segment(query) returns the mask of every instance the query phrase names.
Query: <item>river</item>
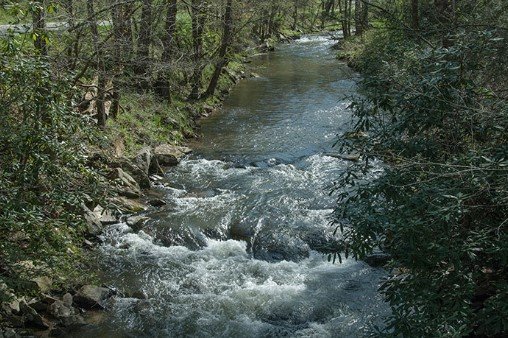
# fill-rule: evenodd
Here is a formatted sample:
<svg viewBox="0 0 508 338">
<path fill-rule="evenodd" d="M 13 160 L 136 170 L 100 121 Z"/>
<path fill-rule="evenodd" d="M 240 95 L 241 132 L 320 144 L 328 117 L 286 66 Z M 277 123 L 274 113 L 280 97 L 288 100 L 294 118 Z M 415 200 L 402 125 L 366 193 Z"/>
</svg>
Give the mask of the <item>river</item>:
<svg viewBox="0 0 508 338">
<path fill-rule="evenodd" d="M 158 211 L 146 214 L 150 219 L 142 230 L 135 231 L 125 224 L 113 225 L 105 234 L 100 259 L 104 268 L 103 282 L 118 288 L 123 295 L 144 295 L 145 299 L 118 297 L 112 302 L 108 320 L 87 330 L 82 336 L 115 337 L 355 337 L 364 336 L 371 325 L 381 323 L 388 310 L 377 290 L 384 271 L 350 259 L 332 265 L 323 253 L 332 250 L 338 239 L 329 225 L 329 216 L 336 200 L 328 194 L 329 184 L 349 165 L 346 161 L 328 156 L 336 136 L 347 125 L 350 115 L 347 109 L 350 96 L 356 93 L 356 75 L 345 65 L 336 60 L 330 47 L 335 42 L 324 36 L 308 36 L 279 48 L 276 52 L 256 57 L 252 65 L 260 77 L 241 81 L 227 99 L 221 112 L 201 121 L 201 138 L 193 142 L 194 153 L 166 174 L 167 188 L 159 188 L 168 204 Z"/>
</svg>

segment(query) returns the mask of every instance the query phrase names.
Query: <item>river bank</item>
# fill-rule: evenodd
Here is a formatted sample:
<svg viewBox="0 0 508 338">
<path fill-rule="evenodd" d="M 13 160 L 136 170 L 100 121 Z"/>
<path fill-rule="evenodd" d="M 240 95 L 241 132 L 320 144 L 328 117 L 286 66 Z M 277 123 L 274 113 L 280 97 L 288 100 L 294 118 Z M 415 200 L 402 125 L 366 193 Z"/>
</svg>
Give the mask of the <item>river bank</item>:
<svg viewBox="0 0 508 338">
<path fill-rule="evenodd" d="M 134 227 L 140 227 L 146 219 L 138 216 L 128 217 L 139 212 L 154 212 L 167 203 L 152 188 L 163 186 L 162 179 L 168 167 L 175 166 L 192 150 L 185 145 L 189 139 L 196 137 L 199 129 L 198 121 L 212 114 L 221 108 L 222 103 L 232 88 L 242 79 L 258 76 L 248 69 L 249 57 L 255 54 L 271 52 L 275 49 L 273 40 L 251 51 L 249 55 L 235 58 L 225 69 L 216 94 L 205 101 L 185 102 L 173 102 L 170 107 L 156 98 L 155 94 L 128 93 L 123 100 L 123 113 L 115 120 L 110 120 L 105 133 L 114 137 L 99 138 L 100 143 L 91 143 L 88 152 L 87 165 L 101 174 L 102 196 L 90 196 L 89 200 L 81 206 L 85 228 L 74 250 L 81 253 L 75 257 L 75 263 L 83 272 L 76 272 L 77 277 L 67 277 L 63 288 L 59 282 L 62 277 L 39 272 L 40 276 L 31 279 L 30 292 L 22 296 L 16 293 L 5 284 L 1 284 L 2 292 L 8 299 L 2 301 L 0 316 L 1 337 L 64 335 L 80 326 L 96 321 L 104 307 L 103 302 L 117 293 L 114 288 L 98 284 L 95 277 L 96 265 L 93 259 L 96 246 L 101 242 L 100 237 L 106 226 L 123 221 Z M 93 107 L 80 108 L 93 114 Z M 289 38 L 281 36 L 281 42 L 289 42 Z"/>
<path fill-rule="evenodd" d="M 136 226 L 130 221 L 108 227 L 98 252 L 102 268 L 101 281 L 118 288 L 119 295 L 112 300 L 104 321 L 98 325 L 83 328 L 76 337 L 121 335 L 142 337 L 187 335 L 192 336 L 291 336 L 306 335 L 354 337 L 368 330 L 371 323 L 379 324 L 387 309 L 377 294 L 377 284 L 384 271 L 350 259 L 338 265 L 327 261 L 327 253 L 340 247 L 340 237 L 328 223 L 328 217 L 335 203 L 333 196 L 329 196 L 327 185 L 349 166 L 349 160 L 330 156 L 334 138 L 349 120 L 348 98 L 355 93 L 356 74 L 336 60 L 331 49 L 333 41 L 325 36 L 305 36 L 293 43 L 281 46 L 276 53 L 261 55 L 251 62 L 260 76 L 240 82 L 229 95 L 220 111 L 201 121 L 200 137 L 190 143 L 194 151 L 177 166 L 169 169 L 157 190 L 166 204 L 157 211 L 149 211 L 138 214 L 144 220 Z"/>
</svg>

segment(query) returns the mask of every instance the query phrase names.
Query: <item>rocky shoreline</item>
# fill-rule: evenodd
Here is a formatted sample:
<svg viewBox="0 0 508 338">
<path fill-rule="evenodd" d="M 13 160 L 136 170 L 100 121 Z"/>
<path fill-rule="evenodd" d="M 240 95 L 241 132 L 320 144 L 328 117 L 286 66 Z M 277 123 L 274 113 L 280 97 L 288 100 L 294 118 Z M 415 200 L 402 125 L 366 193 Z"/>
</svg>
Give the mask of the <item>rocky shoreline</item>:
<svg viewBox="0 0 508 338">
<path fill-rule="evenodd" d="M 80 206 L 86 226 L 82 248 L 91 253 L 100 242 L 100 237 L 107 226 L 123 222 L 134 228 L 141 228 L 148 218 L 136 214 L 152 209 L 157 209 L 167 204 L 155 195 L 153 188 L 160 186 L 167 169 L 178 164 L 187 155 L 193 151 L 189 147 L 170 144 L 161 144 L 152 147 L 144 146 L 134 157 L 115 156 L 105 151 L 90 152 L 86 164 L 102 173 L 101 178 L 108 188 L 108 197 L 99 204 L 91 198 Z M 4 284 L 0 282 L 0 288 L 11 300 L 0 302 L 0 338 L 23 337 L 42 337 L 63 336 L 78 329 L 82 326 L 100 322 L 101 314 L 107 307 L 108 301 L 112 301 L 117 292 L 112 288 L 102 285 L 78 285 L 69 290 L 63 290 L 53 287 L 53 281 L 48 277 L 39 277 L 33 280 L 39 290 L 35 297 L 18 297 Z M 188 106 L 193 111 L 196 120 L 210 115 L 219 109 L 223 101 L 233 86 L 241 80 L 250 77 L 258 77 L 255 73 L 243 71 L 235 72 L 228 70 L 226 75 L 230 78 L 231 87 L 219 94 L 219 102 L 216 106 L 204 105 Z M 129 295 L 143 300 L 144 295 Z"/>
<path fill-rule="evenodd" d="M 141 228 L 148 218 L 137 214 L 151 209 L 155 210 L 166 205 L 165 201 L 157 197 L 154 193 L 157 186 L 161 186 L 166 170 L 170 167 L 178 165 L 183 158 L 193 151 L 189 147 L 170 144 L 160 144 L 152 147 L 146 145 L 132 157 L 116 156 L 104 151 L 90 152 L 87 165 L 96 169 L 103 174 L 101 178 L 109 189 L 107 199 L 99 204 L 91 198 L 81 206 L 83 217 L 86 222 L 86 229 L 82 246 L 85 251 L 92 252 L 101 241 L 100 237 L 107 226 L 125 221 L 131 228 Z M 34 279 L 39 291 L 35 297 L 18 297 L 1 282 L 0 287 L 12 299 L 0 303 L 0 338 L 29 337 L 43 337 L 64 336 L 79 329 L 80 327 L 100 322 L 108 305 L 118 293 L 114 288 L 103 285 L 77 285 L 67 290 L 63 290 L 53 287 L 50 277 L 41 277 Z M 219 109 L 229 92 L 241 79 L 259 76 L 252 72 L 243 70 L 235 72 L 225 69 L 226 75 L 230 80 L 230 87 L 218 94 L 219 103 L 214 106 L 204 105 L 189 106 L 196 120 L 207 117 Z M 257 52 L 264 53 L 275 50 L 273 45 L 267 43 L 256 48 Z M 134 294 L 128 296 L 142 300 L 147 296 L 142 294 Z M 294 39 L 280 37 L 282 42 L 289 42 Z M 247 58 L 243 63 L 250 63 Z"/>
<path fill-rule="evenodd" d="M 153 148 L 145 147 L 133 158 L 118 157 L 109 158 L 98 153 L 90 156 L 90 165 L 100 167 L 108 173 L 104 177 L 109 180 L 112 196 L 107 199 L 105 205 L 82 204 L 82 208 L 87 227 L 83 247 L 91 251 L 100 241 L 100 237 L 106 226 L 124 221 L 135 227 L 146 221 L 147 217 L 131 216 L 139 212 L 165 205 L 165 201 L 148 196 L 147 190 L 157 186 L 166 168 L 178 164 L 184 156 L 191 152 L 191 148 L 165 144 Z M 36 336 L 62 336 L 80 327 L 97 321 L 97 313 L 107 308 L 107 301 L 116 294 L 115 290 L 109 287 L 93 285 L 83 285 L 71 290 L 54 290 L 50 277 L 39 277 L 34 280 L 40 293 L 37 297 L 18 297 L 4 285 L 0 284 L 5 294 L 10 296 L 12 300 L 1 303 L 0 313 L 5 322 L 5 328 L 0 329 L 0 338 Z M 142 295 L 132 295 L 142 299 Z"/>
</svg>

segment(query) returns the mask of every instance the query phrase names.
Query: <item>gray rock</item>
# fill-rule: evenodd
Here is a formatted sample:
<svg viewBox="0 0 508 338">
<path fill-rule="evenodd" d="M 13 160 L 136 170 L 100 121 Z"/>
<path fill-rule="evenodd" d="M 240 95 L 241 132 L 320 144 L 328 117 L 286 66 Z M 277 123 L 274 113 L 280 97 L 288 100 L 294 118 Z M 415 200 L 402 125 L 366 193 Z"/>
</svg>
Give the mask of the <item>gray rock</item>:
<svg viewBox="0 0 508 338">
<path fill-rule="evenodd" d="M 44 318 L 39 314 L 38 314 L 36 310 L 31 307 L 24 301 L 23 301 L 21 302 L 20 303 L 20 312 L 21 312 L 26 323 L 28 323 L 37 327 L 44 328 L 48 328 L 50 327 L 50 323 Z"/>
<path fill-rule="evenodd" d="M 135 179 L 121 168 L 115 168 L 108 177 L 118 183 L 117 190 L 118 194 L 130 198 L 139 198 L 141 195 L 141 190 L 139 185 Z"/>
<path fill-rule="evenodd" d="M 184 156 L 192 151 L 190 148 L 184 147 L 175 146 L 167 144 L 162 144 L 164 145 L 160 145 L 154 149 L 154 157 L 158 160 L 159 165 L 166 166 L 174 166 L 178 164 Z"/>
<path fill-rule="evenodd" d="M 126 223 L 135 231 L 137 231 L 141 229 L 146 221 L 147 221 L 151 218 L 144 216 L 131 216 L 127 218 Z"/>
<path fill-rule="evenodd" d="M 75 328 L 86 325 L 86 323 L 83 317 L 79 315 L 72 315 L 72 316 L 61 318 L 60 321 L 61 322 L 63 326 L 70 328 Z"/>
<path fill-rule="evenodd" d="M 134 158 L 133 160 L 136 165 L 142 170 L 144 174 L 148 176 L 151 163 L 152 159 L 152 152 L 150 147 L 143 147 L 137 154 Z"/>
<path fill-rule="evenodd" d="M 167 202 L 161 199 L 151 199 L 151 200 L 147 202 L 152 206 L 157 207 L 161 207 L 166 205 L 167 203 Z"/>
<path fill-rule="evenodd" d="M 33 279 L 33 280 L 37 285 L 39 289 L 40 292 L 44 293 L 49 292 L 52 288 L 52 279 L 46 276 L 41 276 Z"/>
<path fill-rule="evenodd" d="M 75 314 L 74 308 L 68 306 L 62 301 L 58 300 L 49 306 L 48 310 L 50 314 L 59 319 L 66 318 L 70 317 Z"/>
<path fill-rule="evenodd" d="M 159 163 L 158 159 L 154 157 L 151 162 L 149 170 L 149 174 L 151 175 L 155 174 L 156 175 L 164 175 L 165 171 L 164 170 Z"/>
<path fill-rule="evenodd" d="M 81 288 L 74 297 L 74 302 L 79 306 L 88 309 L 102 309 L 104 308 L 102 304 L 111 294 L 111 290 L 106 288 L 90 285 L 86 285 Z"/>
<path fill-rule="evenodd" d="M 304 241 L 299 238 L 290 236 L 286 234 L 276 234 L 269 232 L 259 234 L 256 238 L 252 246 L 254 257 L 257 259 L 269 261 L 269 262 L 285 260 L 298 262 L 310 256 L 310 248 Z"/>
<path fill-rule="evenodd" d="M 72 307 L 73 303 L 73 297 L 70 293 L 66 293 L 62 298 L 63 303 L 67 306 L 70 307 Z"/>
<path fill-rule="evenodd" d="M 84 205 L 82 205 L 84 219 L 85 219 L 87 226 L 87 233 L 91 235 L 96 236 L 100 234 L 103 230 L 103 227 L 99 217 L 87 207 Z"/>
<path fill-rule="evenodd" d="M 112 211 L 108 209 L 104 209 L 102 206 L 98 205 L 94 208 L 93 213 L 100 222 L 101 224 L 102 225 L 109 225 L 118 223 L 117 217 L 116 217 Z M 102 226 L 101 226 L 101 230 L 102 230 Z"/>
<path fill-rule="evenodd" d="M 22 298 L 18 299 L 14 299 L 9 302 L 3 302 L 2 305 L 2 309 L 3 309 L 5 313 L 10 314 L 12 313 L 17 314 L 20 312 L 20 302 L 25 300 L 23 299 L 25 298 Z"/>
<path fill-rule="evenodd" d="M 47 310 L 48 306 L 48 304 L 42 300 L 36 299 L 37 298 L 33 299 L 27 304 L 38 312 L 43 312 Z"/>
<path fill-rule="evenodd" d="M 148 298 L 147 294 L 144 291 L 140 290 L 139 290 L 132 293 L 131 297 L 134 298 L 142 300 L 147 300 Z"/>
<path fill-rule="evenodd" d="M 131 176 L 138 183 L 140 187 L 146 189 L 150 188 L 150 179 L 148 176 L 150 166 L 149 160 L 151 163 L 151 153 L 147 155 L 140 154 L 132 159 L 122 158 L 118 159 L 112 166 L 121 168 Z"/>
<path fill-rule="evenodd" d="M 123 197 L 119 196 L 121 197 L 116 197 L 109 200 L 109 202 L 115 205 L 121 212 L 128 213 L 134 213 L 146 210 L 148 207 L 138 201 L 130 199 Z"/>
</svg>

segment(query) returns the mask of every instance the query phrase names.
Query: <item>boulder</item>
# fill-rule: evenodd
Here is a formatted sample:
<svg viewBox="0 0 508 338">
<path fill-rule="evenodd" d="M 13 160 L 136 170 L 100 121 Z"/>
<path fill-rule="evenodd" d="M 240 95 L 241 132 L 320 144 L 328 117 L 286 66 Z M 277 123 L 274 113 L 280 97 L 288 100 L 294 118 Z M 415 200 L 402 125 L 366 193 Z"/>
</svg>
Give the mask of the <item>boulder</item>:
<svg viewBox="0 0 508 338">
<path fill-rule="evenodd" d="M 119 167 L 114 169 L 108 177 L 118 183 L 117 189 L 118 194 L 129 198 L 139 198 L 141 195 L 141 190 L 139 185 L 135 179 L 130 175 L 123 170 L 123 169 Z"/>
<path fill-rule="evenodd" d="M 47 311 L 48 308 L 48 304 L 42 300 L 35 298 L 28 302 L 28 305 L 34 309 L 38 312 L 42 312 Z"/>
<path fill-rule="evenodd" d="M 70 316 L 61 318 L 60 321 L 62 325 L 68 328 L 70 327 L 72 327 L 70 328 L 83 326 L 87 324 L 82 316 L 78 315 L 72 315 Z"/>
<path fill-rule="evenodd" d="M 277 234 L 269 232 L 259 234 L 256 238 L 252 246 L 254 257 L 257 259 L 273 262 L 282 261 L 282 260 L 298 262 L 310 256 L 310 248 L 304 241 L 299 238 L 284 234 Z"/>
<path fill-rule="evenodd" d="M 12 314 L 10 313 L 18 314 L 20 311 L 20 302 L 25 300 L 23 299 L 25 298 L 21 298 L 19 299 L 13 299 L 9 302 L 3 302 L 1 305 L 2 310 L 7 314 Z"/>
<path fill-rule="evenodd" d="M 103 228 L 102 224 L 99 217 L 86 206 L 83 204 L 82 206 L 84 219 L 85 219 L 87 227 L 87 233 L 91 235 L 96 236 L 100 234 L 102 232 Z"/>
<path fill-rule="evenodd" d="M 167 203 L 167 202 L 161 199 L 152 199 L 148 201 L 148 204 L 154 207 L 161 207 L 166 205 Z"/>
<path fill-rule="evenodd" d="M 72 307 L 73 303 L 73 297 L 70 293 L 66 293 L 62 298 L 63 303 L 67 306 L 70 307 Z"/>
<path fill-rule="evenodd" d="M 45 276 L 40 276 L 42 277 L 37 277 L 32 280 L 37 284 L 37 285 L 40 291 L 43 293 L 49 292 L 52 288 L 52 281 L 49 277 Z"/>
<path fill-rule="evenodd" d="M 48 308 L 48 312 L 56 318 L 58 319 L 67 318 L 73 316 L 75 313 L 75 309 L 70 306 L 69 306 L 62 301 L 58 300 L 51 304 Z"/>
<path fill-rule="evenodd" d="M 141 229 L 146 221 L 148 221 L 150 218 L 143 216 L 130 216 L 132 217 L 128 217 L 126 221 L 127 225 L 131 227 L 134 231 L 137 231 Z"/>
<path fill-rule="evenodd" d="M 144 147 L 139 151 L 133 159 L 133 161 L 137 166 L 139 168 L 147 175 L 149 174 L 149 169 L 151 164 L 152 156 L 152 152 L 150 147 Z"/>
<path fill-rule="evenodd" d="M 36 312 L 37 311 L 31 307 L 25 302 L 27 301 L 24 301 L 20 302 L 20 311 L 26 323 L 27 323 L 40 328 L 45 328 L 45 329 L 50 327 L 50 325 L 49 321 Z"/>
<path fill-rule="evenodd" d="M 165 173 L 164 169 L 163 169 L 159 163 L 158 159 L 154 158 L 153 158 L 150 165 L 149 172 L 150 175 L 164 175 Z"/>
<path fill-rule="evenodd" d="M 190 148 L 184 147 L 175 146 L 167 144 L 163 144 L 158 146 L 154 149 L 154 157 L 158 160 L 159 165 L 166 166 L 174 166 L 178 164 L 184 156 L 192 151 Z"/>
<path fill-rule="evenodd" d="M 107 165 L 111 168 L 120 168 L 134 179 L 138 183 L 141 188 L 150 188 L 150 181 L 148 175 L 148 170 L 152 157 L 150 148 L 143 148 L 137 155 L 132 158 L 118 157 L 111 160 Z"/>
<path fill-rule="evenodd" d="M 112 211 L 108 209 L 104 209 L 102 206 L 98 205 L 94 208 L 93 213 L 103 226 L 104 225 L 109 225 L 118 223 L 117 217 L 116 217 Z"/>
<path fill-rule="evenodd" d="M 74 302 L 79 306 L 88 309 L 104 309 L 102 304 L 111 294 L 111 290 L 107 288 L 90 285 L 86 285 L 80 288 L 74 297 Z"/>
<path fill-rule="evenodd" d="M 148 207 L 138 201 L 119 196 L 119 197 L 112 198 L 108 201 L 115 205 L 119 211 L 123 212 L 124 213 L 134 213 L 146 210 Z"/>
</svg>

